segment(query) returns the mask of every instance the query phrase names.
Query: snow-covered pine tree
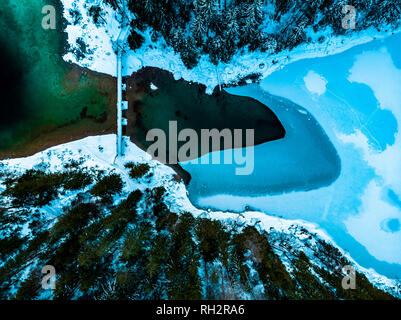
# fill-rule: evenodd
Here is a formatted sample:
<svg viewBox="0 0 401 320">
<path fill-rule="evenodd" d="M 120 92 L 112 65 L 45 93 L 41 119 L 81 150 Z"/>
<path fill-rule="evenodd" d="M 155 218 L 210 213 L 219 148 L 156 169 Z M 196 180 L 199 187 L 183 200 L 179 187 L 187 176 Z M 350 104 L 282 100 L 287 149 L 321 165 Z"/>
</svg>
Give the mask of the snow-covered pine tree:
<svg viewBox="0 0 401 320">
<path fill-rule="evenodd" d="M 181 27 L 177 26 L 174 26 L 170 31 L 168 38 L 168 43 L 176 52 L 180 52 L 183 42 L 183 37 L 184 31 Z"/>
<path fill-rule="evenodd" d="M 217 6 L 217 4 L 216 0 L 194 0 L 194 3 L 195 11 L 200 13 L 204 15 L 207 20 L 211 18 L 216 10 Z"/>
<path fill-rule="evenodd" d="M 376 0 L 375 4 L 373 5 L 374 17 L 378 25 L 379 24 L 389 24 L 400 23 L 401 19 L 401 0 Z"/>
<path fill-rule="evenodd" d="M 229 40 L 236 41 L 238 38 L 240 32 L 240 28 L 238 22 L 238 13 L 237 8 L 233 6 L 233 7 L 229 8 L 226 13 L 225 15 L 226 27 L 225 37 Z"/>
<path fill-rule="evenodd" d="M 208 42 L 210 59 L 213 64 L 218 65 L 219 61 L 221 61 L 224 56 L 223 51 L 224 53 L 225 47 L 225 40 L 220 36 L 216 36 Z"/>
<path fill-rule="evenodd" d="M 252 0 L 251 2 L 244 4 L 244 11 L 243 24 L 241 32 L 242 32 L 241 37 L 243 44 L 249 44 L 252 40 L 252 39 L 257 33 L 259 27 L 263 20 L 263 4 L 262 0 Z"/>
<path fill-rule="evenodd" d="M 266 51 L 270 53 L 275 53 L 278 47 L 278 43 L 274 36 L 272 35 L 267 35 L 265 36 L 265 40 L 262 44 L 261 49 L 262 51 Z"/>
<path fill-rule="evenodd" d="M 180 51 L 181 59 L 186 67 L 189 69 L 193 68 L 198 64 L 199 58 L 198 50 L 196 42 L 192 37 L 188 37 L 182 41 L 182 43 Z"/>
<path fill-rule="evenodd" d="M 354 6 L 359 10 L 370 10 L 376 1 L 374 0 L 354 0 L 349 4 Z"/>
<path fill-rule="evenodd" d="M 307 19 L 301 19 L 301 21 L 292 29 L 290 29 L 289 33 L 287 34 L 288 36 L 287 46 L 291 49 L 293 48 L 305 40 L 306 35 L 304 30 L 307 25 Z"/>
<path fill-rule="evenodd" d="M 202 40 L 206 32 L 206 26 L 204 16 L 196 11 L 191 25 L 191 30 L 195 39 L 198 43 L 202 43 Z"/>
</svg>

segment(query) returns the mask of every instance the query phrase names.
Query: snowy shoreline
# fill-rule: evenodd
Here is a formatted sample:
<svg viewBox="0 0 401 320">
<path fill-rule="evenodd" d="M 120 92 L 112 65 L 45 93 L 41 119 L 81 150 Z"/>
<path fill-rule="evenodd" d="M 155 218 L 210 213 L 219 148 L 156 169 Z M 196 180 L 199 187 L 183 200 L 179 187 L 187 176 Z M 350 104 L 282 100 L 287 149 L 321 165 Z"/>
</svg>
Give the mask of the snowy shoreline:
<svg viewBox="0 0 401 320">
<path fill-rule="evenodd" d="M 305 43 L 296 47 L 291 52 L 287 49 L 276 54 L 271 54 L 267 52 L 250 52 L 246 50 L 237 52 L 229 64 L 220 63 L 217 67 L 211 63 L 207 55 L 202 55 L 198 65 L 190 71 L 185 67 L 179 55 L 161 39 L 156 42 L 151 41 L 150 29 L 141 34 L 145 37 L 145 43 L 136 51 L 128 50 L 124 60 L 123 75 L 128 76 L 145 67 L 156 67 L 171 72 L 176 80 L 180 79 L 205 85 L 207 94 L 211 94 L 216 87 L 220 84 L 232 85 L 252 74 L 260 74 L 261 79 L 265 78 L 275 71 L 284 68 L 287 64 L 304 59 L 314 58 L 337 54 L 377 39 L 383 39 L 393 34 L 401 32 L 401 27 L 394 31 L 380 32 L 372 27 L 363 31 L 354 31 L 354 34 L 349 34 L 326 39 L 323 43 L 318 43 L 316 39 L 323 35 L 327 36 L 327 31 L 311 35 L 316 43 Z M 107 5 L 101 4 L 105 13 L 104 18 L 108 25 L 96 26 L 87 12 L 84 1 L 61 0 L 64 7 L 64 17 L 70 24 L 66 29 L 70 50 L 63 58 L 64 60 L 98 72 L 104 73 L 116 77 L 116 55 L 113 50 L 117 38 L 120 31 L 119 16 Z M 87 53 L 83 59 L 77 59 L 73 53 L 76 48 L 76 42 L 79 38 L 83 39 L 87 47 Z M 75 8 L 82 12 L 82 20 L 76 25 L 72 24 L 73 20 L 68 11 Z"/>
<path fill-rule="evenodd" d="M 181 79 L 206 85 L 206 93 L 211 94 L 216 87 L 219 86 L 219 78 L 222 84 L 235 85 L 242 79 L 253 74 L 259 74 L 261 79 L 266 78 L 275 71 L 284 68 L 286 65 L 299 60 L 315 58 L 342 53 L 356 46 L 364 44 L 377 39 L 384 39 L 393 34 L 399 33 L 401 29 L 392 32 L 380 33 L 374 30 L 368 30 L 357 33 L 355 36 L 342 36 L 330 39 L 320 44 L 304 44 L 297 47 L 291 51 L 285 50 L 279 53 L 271 55 L 269 53 L 253 52 L 237 53 L 231 62 L 227 64 L 220 63 L 217 67 L 212 64 L 206 56 L 202 56 L 198 66 L 191 70 L 186 69 L 180 59 L 179 55 L 173 52 L 173 50 L 168 48 L 164 51 L 157 48 L 165 44 L 161 41 L 155 44 L 151 42 L 149 34 L 145 34 L 147 43 L 136 53 L 129 51 L 127 58 L 125 73 L 128 76 L 144 67 L 150 66 L 160 68 L 172 72 L 176 80 Z M 156 49 L 144 49 L 154 45 Z"/>
</svg>

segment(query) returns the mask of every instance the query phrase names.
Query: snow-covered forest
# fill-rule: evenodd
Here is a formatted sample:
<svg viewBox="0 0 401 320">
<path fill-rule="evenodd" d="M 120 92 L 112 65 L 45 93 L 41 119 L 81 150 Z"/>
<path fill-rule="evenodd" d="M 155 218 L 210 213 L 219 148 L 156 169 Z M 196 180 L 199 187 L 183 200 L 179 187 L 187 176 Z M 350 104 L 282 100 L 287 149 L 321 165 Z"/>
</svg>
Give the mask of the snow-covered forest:
<svg viewBox="0 0 401 320">
<path fill-rule="evenodd" d="M 184 186 L 171 169 L 155 161 L 132 143 L 128 144 L 128 157 L 113 165 L 115 135 L 88 138 L 49 149 L 30 157 L 2 162 L 0 168 L 0 186 L 3 196 L 0 200 L 0 299 L 32 300 L 39 299 L 71 300 L 204 299 L 393 299 L 398 289 L 395 282 L 358 266 L 328 238 L 310 225 L 255 213 L 246 215 L 198 210 L 189 203 Z M 346 290 L 342 287 L 343 265 L 355 265 L 358 284 L 357 290 Z M 41 287 L 41 270 L 44 265 L 52 265 L 57 270 L 55 291 Z"/>
<path fill-rule="evenodd" d="M 394 28 L 400 24 L 401 16 L 401 1 L 397 0 L 387 1 L 375 0 L 196 0 L 130 0 L 128 5 L 135 18 L 131 22 L 132 32 L 129 38 L 130 49 L 139 49 L 144 42 L 143 32 L 150 27 L 155 40 L 161 37 L 180 55 L 182 60 L 188 68 L 196 67 L 200 54 L 208 54 L 212 62 L 217 65 L 219 61 L 229 62 L 237 51 L 246 48 L 251 51 L 269 52 L 273 54 L 285 49 L 291 49 L 302 43 L 316 41 L 323 42 L 325 37 L 363 30 L 372 27 L 377 29 L 389 27 Z M 343 21 L 350 12 L 344 6 L 351 6 L 355 8 L 356 20 L 355 29 L 343 27 Z M 115 8 L 119 7 L 119 1 L 115 0 L 104 0 Z M 316 38 L 311 36 L 322 34 Z"/>
</svg>

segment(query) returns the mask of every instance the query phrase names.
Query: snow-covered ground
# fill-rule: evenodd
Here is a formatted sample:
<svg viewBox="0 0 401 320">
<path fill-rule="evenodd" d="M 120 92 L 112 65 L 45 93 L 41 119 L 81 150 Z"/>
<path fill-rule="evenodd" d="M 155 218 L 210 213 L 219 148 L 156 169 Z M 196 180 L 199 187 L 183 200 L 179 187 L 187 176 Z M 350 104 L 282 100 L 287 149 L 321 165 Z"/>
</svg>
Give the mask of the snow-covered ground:
<svg viewBox="0 0 401 320">
<path fill-rule="evenodd" d="M 120 24 L 118 16 L 111 7 L 98 0 L 86 0 L 82 1 L 70 0 L 62 0 L 64 8 L 64 17 L 68 22 L 66 29 L 68 36 L 68 43 L 70 47 L 68 53 L 64 55 L 64 60 L 72 62 L 92 70 L 116 76 L 117 65 L 116 64 L 116 55 L 113 48 L 114 41 L 116 41 L 120 31 Z M 103 11 L 102 16 L 104 20 L 100 20 L 99 24 L 95 25 L 92 18 L 88 15 L 89 8 L 93 5 L 99 5 Z M 74 52 L 79 49 L 77 43 L 77 39 L 81 39 L 86 45 L 86 52 L 83 57 L 78 57 Z M 81 15 L 78 21 L 74 22 L 75 18 L 70 12 L 75 11 Z"/>
<path fill-rule="evenodd" d="M 226 212 L 205 211 L 195 208 L 188 199 L 186 187 L 174 179 L 175 171 L 157 161 L 151 159 L 150 155 L 143 151 L 130 141 L 126 140 L 126 156 L 116 160 L 115 154 L 116 135 L 106 135 L 89 137 L 73 142 L 53 147 L 29 157 L 16 159 L 5 160 L 0 162 L 2 169 L 11 172 L 20 172 L 37 167 L 44 168 L 52 172 L 64 170 L 64 165 L 72 160 L 80 162 L 82 167 L 92 168 L 120 174 L 125 184 L 122 197 L 126 196 L 132 191 L 138 189 L 142 190 L 163 186 L 167 189 L 165 201 L 171 210 L 179 213 L 190 212 L 195 216 L 207 217 L 211 219 L 217 219 L 227 223 L 235 221 L 240 225 L 251 225 L 270 233 L 277 232 L 293 236 L 295 240 L 290 244 L 297 246 L 308 255 L 312 262 L 316 262 L 316 258 L 309 244 L 321 239 L 337 247 L 332 239 L 316 225 L 302 220 L 292 220 L 269 216 L 260 212 L 245 212 L 241 214 Z M 340 252 L 355 266 L 356 270 L 365 274 L 370 281 L 378 287 L 394 295 L 398 295 L 397 290 L 397 282 L 380 275 L 372 269 L 365 269 L 360 266 L 343 250 L 339 248 Z M 129 177 L 128 171 L 123 165 L 128 162 L 147 163 L 151 168 L 151 177 L 145 177 L 135 181 Z M 41 209 L 45 211 L 50 215 L 54 215 L 55 209 L 67 205 L 71 198 L 67 196 L 53 201 L 47 206 Z M 276 252 L 283 260 L 286 265 L 285 257 L 280 250 L 272 243 Z M 304 228 L 310 233 L 305 235 Z"/>
</svg>

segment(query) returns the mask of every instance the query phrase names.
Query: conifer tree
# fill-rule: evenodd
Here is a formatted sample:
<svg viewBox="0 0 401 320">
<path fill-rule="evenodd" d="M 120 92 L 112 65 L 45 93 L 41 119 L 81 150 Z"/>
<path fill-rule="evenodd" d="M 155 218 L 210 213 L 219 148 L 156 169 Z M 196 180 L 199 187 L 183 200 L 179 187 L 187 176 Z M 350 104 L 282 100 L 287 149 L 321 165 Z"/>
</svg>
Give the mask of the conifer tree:
<svg viewBox="0 0 401 320">
<path fill-rule="evenodd" d="M 228 10 L 227 9 L 226 17 L 226 21 L 227 25 L 226 30 L 226 38 L 229 40 L 237 40 L 240 32 L 240 29 L 238 23 L 238 13 L 237 8 L 233 7 Z"/>
<path fill-rule="evenodd" d="M 191 26 L 191 30 L 195 39 L 198 43 L 201 43 L 204 36 L 206 32 L 206 28 L 204 16 L 197 11 L 195 11 L 195 15 Z"/>
<path fill-rule="evenodd" d="M 260 25 L 263 20 L 263 13 L 262 9 L 263 3 L 261 0 L 253 0 L 249 4 L 245 4 L 244 7 L 245 7 L 244 22 L 242 29 L 242 39 L 244 44 L 250 43 L 257 33 Z"/>
</svg>

